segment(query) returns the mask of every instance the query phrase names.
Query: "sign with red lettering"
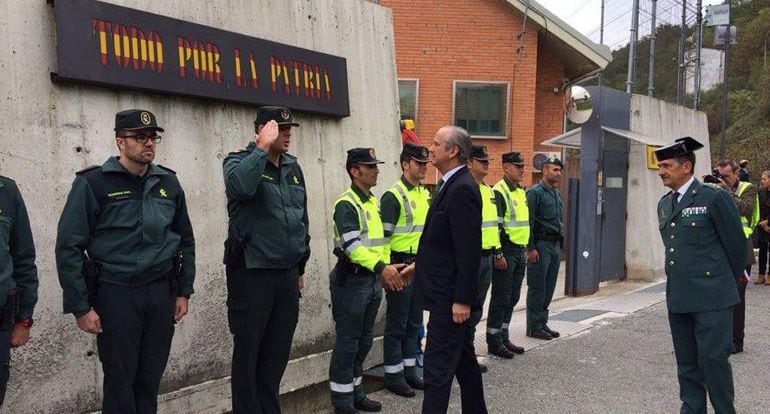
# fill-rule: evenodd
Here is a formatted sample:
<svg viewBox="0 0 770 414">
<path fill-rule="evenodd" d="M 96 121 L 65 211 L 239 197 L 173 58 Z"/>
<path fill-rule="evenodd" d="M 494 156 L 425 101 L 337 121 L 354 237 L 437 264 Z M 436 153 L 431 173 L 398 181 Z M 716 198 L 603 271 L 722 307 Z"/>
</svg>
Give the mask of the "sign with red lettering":
<svg viewBox="0 0 770 414">
<path fill-rule="evenodd" d="M 289 107 L 295 111 L 345 117 L 350 115 L 346 63 L 344 58 L 257 38 L 92 0 L 56 0 L 54 4 L 56 22 L 58 69 L 52 76 L 53 81 L 84 83 L 250 105 L 276 105 Z"/>
</svg>

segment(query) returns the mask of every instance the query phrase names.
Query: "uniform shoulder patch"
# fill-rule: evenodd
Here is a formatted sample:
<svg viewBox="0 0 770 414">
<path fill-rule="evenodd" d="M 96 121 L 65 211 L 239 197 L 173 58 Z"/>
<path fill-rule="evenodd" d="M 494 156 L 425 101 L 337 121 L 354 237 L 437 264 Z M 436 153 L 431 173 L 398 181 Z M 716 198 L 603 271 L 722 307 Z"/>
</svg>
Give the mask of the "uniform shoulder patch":
<svg viewBox="0 0 770 414">
<path fill-rule="evenodd" d="M 88 167 L 77 172 L 76 175 L 81 175 L 94 170 L 97 169 L 99 169 L 103 166 L 99 165 L 93 165 L 89 167 Z"/>
<path fill-rule="evenodd" d="M 157 166 L 162 169 L 167 171 L 173 174 L 175 174 L 177 173 L 173 170 L 169 168 L 159 164 Z"/>
</svg>

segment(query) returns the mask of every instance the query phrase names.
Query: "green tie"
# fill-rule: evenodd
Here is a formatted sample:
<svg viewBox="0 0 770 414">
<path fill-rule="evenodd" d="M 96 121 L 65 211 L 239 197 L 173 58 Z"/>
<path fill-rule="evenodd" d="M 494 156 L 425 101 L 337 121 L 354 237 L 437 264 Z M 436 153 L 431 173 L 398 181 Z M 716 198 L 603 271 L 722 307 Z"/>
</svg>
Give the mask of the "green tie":
<svg viewBox="0 0 770 414">
<path fill-rule="evenodd" d="M 440 192 L 441 189 L 444 183 L 443 177 L 442 179 L 439 179 L 436 184 L 436 193 Z"/>
<path fill-rule="evenodd" d="M 675 210 L 678 202 L 679 194 L 681 194 L 676 191 L 672 193 L 672 210 Z"/>
</svg>

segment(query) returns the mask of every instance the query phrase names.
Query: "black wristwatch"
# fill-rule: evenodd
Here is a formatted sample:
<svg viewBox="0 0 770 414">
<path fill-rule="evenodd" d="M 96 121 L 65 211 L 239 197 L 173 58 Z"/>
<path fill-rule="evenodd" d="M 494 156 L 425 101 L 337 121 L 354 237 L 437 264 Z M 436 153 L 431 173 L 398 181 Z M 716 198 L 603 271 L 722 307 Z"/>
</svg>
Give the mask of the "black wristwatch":
<svg viewBox="0 0 770 414">
<path fill-rule="evenodd" d="M 502 252 L 498 252 L 494 254 L 494 258 L 497 259 L 495 260 L 502 259 L 504 256 Z"/>
</svg>

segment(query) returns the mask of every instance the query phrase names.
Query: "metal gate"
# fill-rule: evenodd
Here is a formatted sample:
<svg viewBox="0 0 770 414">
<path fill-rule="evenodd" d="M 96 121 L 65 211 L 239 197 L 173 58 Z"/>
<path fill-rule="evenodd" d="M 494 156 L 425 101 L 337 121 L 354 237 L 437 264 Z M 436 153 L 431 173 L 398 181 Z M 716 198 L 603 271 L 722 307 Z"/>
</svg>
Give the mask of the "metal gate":
<svg viewBox="0 0 770 414">
<path fill-rule="evenodd" d="M 604 130 L 604 150 L 602 155 L 603 175 L 601 182 L 601 210 L 600 276 L 600 281 L 605 281 L 622 278 L 626 275 L 625 265 L 627 194 L 629 140 Z"/>
</svg>

